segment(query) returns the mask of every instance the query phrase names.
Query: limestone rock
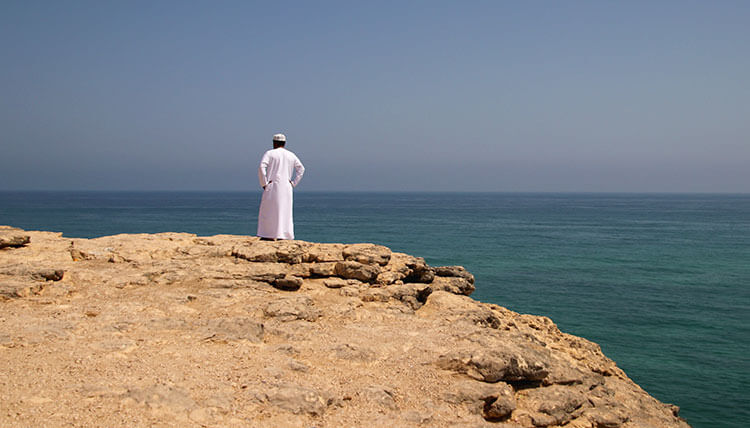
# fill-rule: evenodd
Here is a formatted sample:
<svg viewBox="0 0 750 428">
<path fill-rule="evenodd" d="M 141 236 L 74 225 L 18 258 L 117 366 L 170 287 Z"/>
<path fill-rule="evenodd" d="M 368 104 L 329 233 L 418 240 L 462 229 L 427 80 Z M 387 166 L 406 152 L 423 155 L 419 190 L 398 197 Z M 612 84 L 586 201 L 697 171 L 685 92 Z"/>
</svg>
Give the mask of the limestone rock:
<svg viewBox="0 0 750 428">
<path fill-rule="evenodd" d="M 503 382 L 499 382 L 492 384 L 465 379 L 457 383 L 452 390 L 448 391 L 444 394 L 445 401 L 454 404 L 462 404 L 467 405 L 475 414 L 480 414 L 486 419 L 492 421 L 498 421 L 505 420 L 512 412 L 516 407 L 514 392 L 511 386 Z"/>
<path fill-rule="evenodd" d="M 369 402 L 375 403 L 380 406 L 390 409 L 396 409 L 397 407 L 394 391 L 390 388 L 380 385 L 370 385 L 363 390 L 362 393 L 363 398 Z"/>
<path fill-rule="evenodd" d="M 319 393 L 312 389 L 306 388 L 292 383 L 288 383 L 271 389 L 268 393 L 264 393 L 269 404 L 294 414 L 307 414 L 319 416 L 323 414 L 327 407 L 327 400 Z"/>
<path fill-rule="evenodd" d="M 322 315 L 321 311 L 314 307 L 312 300 L 306 296 L 297 296 L 299 297 L 284 298 L 270 301 L 264 308 L 263 312 L 266 317 L 278 319 L 282 321 L 292 321 L 296 320 L 315 321 Z"/>
<path fill-rule="evenodd" d="M 318 244 L 299 241 L 261 241 L 256 237 L 225 235 L 202 237 L 184 233 L 126 234 L 89 239 L 65 238 L 59 233 L 0 228 L 0 233 L 28 236 L 30 241 L 22 247 L 0 249 L 0 365 L 4 370 L 0 390 L 0 426 L 155 426 L 300 427 L 321 426 L 523 428 L 538 426 L 687 428 L 676 407 L 659 402 L 634 384 L 593 342 L 561 332 L 549 318 L 517 313 L 497 305 L 481 303 L 467 296 L 474 286 L 474 277 L 459 266 L 430 267 L 423 259 L 375 245 Z"/>
<path fill-rule="evenodd" d="M 325 263 L 328 262 L 336 262 L 344 260 L 343 251 L 344 245 L 340 244 L 312 244 L 307 250 L 303 258 L 303 262 Z"/>
<path fill-rule="evenodd" d="M 341 278 L 328 278 L 323 281 L 324 285 L 329 288 L 340 288 L 344 287 L 348 285 L 348 281 Z"/>
<path fill-rule="evenodd" d="M 383 266 L 387 265 L 391 257 L 391 251 L 387 247 L 371 244 L 353 244 L 345 247 L 342 252 L 344 259 L 348 261 L 354 261 L 360 263 L 369 265 L 376 264 Z"/>
<path fill-rule="evenodd" d="M 470 273 L 462 266 L 441 266 L 439 267 L 433 267 L 433 270 L 436 276 L 443 277 L 457 277 L 466 279 L 469 283 L 473 285 L 475 281 L 474 275 Z"/>
<path fill-rule="evenodd" d="M 291 275 L 287 275 L 284 277 L 273 280 L 272 285 L 276 288 L 287 291 L 295 291 L 299 289 L 303 283 L 303 279 Z"/>
<path fill-rule="evenodd" d="M 21 230 L 5 226 L 0 226 L 0 249 L 7 248 L 15 248 L 22 247 L 30 243 L 30 236 L 26 234 Z"/>
<path fill-rule="evenodd" d="M 5 300 L 28 297 L 32 295 L 39 294 L 45 287 L 45 282 L 9 280 L 0 278 L 0 301 Z"/>
<path fill-rule="evenodd" d="M 323 262 L 321 263 L 311 263 L 309 267 L 310 276 L 315 277 L 331 277 L 336 275 L 336 262 Z"/>
<path fill-rule="evenodd" d="M 33 278 L 41 280 L 54 281 L 60 281 L 64 275 L 64 271 L 60 269 L 43 269 L 45 270 L 40 270 L 32 274 Z"/>
<path fill-rule="evenodd" d="M 537 426 L 560 425 L 566 423 L 578 415 L 582 412 L 578 412 L 586 401 L 583 393 L 577 388 L 569 388 L 558 385 L 540 388 L 525 391 L 523 400 L 526 407 L 533 411 L 532 418 Z"/>
<path fill-rule="evenodd" d="M 502 322 L 498 314 L 488 307 L 477 302 L 469 297 L 462 295 L 458 295 L 444 291 L 433 291 L 428 296 L 425 303 L 417 313 L 420 317 L 435 319 L 444 319 L 450 321 L 459 321 L 457 320 L 469 321 L 475 324 L 496 329 L 502 327 Z"/>
<path fill-rule="evenodd" d="M 292 264 L 300 263 L 303 261 L 304 249 L 302 245 L 295 241 L 257 241 L 255 242 L 246 243 L 234 247 L 231 252 L 232 256 L 252 262 L 276 262 Z"/>
<path fill-rule="evenodd" d="M 335 267 L 335 274 L 346 279 L 355 279 L 363 282 L 374 283 L 378 275 L 380 272 L 380 268 L 376 265 L 363 264 L 355 261 L 347 261 L 343 262 L 338 262 Z"/>
<path fill-rule="evenodd" d="M 446 291 L 454 294 L 469 295 L 473 293 L 475 289 L 474 285 L 468 280 L 462 277 L 445 277 L 439 276 L 434 278 L 430 285 L 433 290 L 438 291 Z"/>
<path fill-rule="evenodd" d="M 486 382 L 538 382 L 543 380 L 548 374 L 549 359 L 548 352 L 543 348 L 530 345 L 521 347 L 509 342 L 507 346 L 491 349 L 476 348 L 478 349 L 452 351 L 439 357 L 436 363 L 441 368 L 466 374 L 475 379 Z"/>
<path fill-rule="evenodd" d="M 499 421 L 506 420 L 516 408 L 516 403 L 513 390 L 508 384 L 503 384 L 501 388 L 498 388 L 497 395 L 492 395 L 485 399 L 485 404 L 483 408 L 483 415 L 486 420 L 493 421 Z"/>
<path fill-rule="evenodd" d="M 365 290 L 360 293 L 360 298 L 365 302 L 388 302 L 391 298 L 391 294 L 387 290 L 380 288 L 371 288 Z"/>
</svg>

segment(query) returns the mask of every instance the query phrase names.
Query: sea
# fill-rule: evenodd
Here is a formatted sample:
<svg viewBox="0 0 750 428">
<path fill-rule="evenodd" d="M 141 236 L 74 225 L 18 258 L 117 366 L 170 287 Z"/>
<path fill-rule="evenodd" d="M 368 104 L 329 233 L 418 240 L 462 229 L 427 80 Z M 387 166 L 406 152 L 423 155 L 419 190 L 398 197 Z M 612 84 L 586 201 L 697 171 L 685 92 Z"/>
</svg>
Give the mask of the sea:
<svg viewBox="0 0 750 428">
<path fill-rule="evenodd" d="M 372 242 L 425 258 L 430 265 L 463 265 L 476 276 L 476 299 L 505 306 L 515 311 L 550 317 L 563 331 L 592 340 L 636 382 L 661 401 L 678 405 L 684 418 L 694 427 L 750 428 L 750 195 L 710 194 L 416 193 L 354 193 L 304 192 L 295 192 L 294 219 L 297 239 L 320 242 Z M 255 235 L 260 192 L 0 192 L 0 223 L 31 230 L 58 231 L 69 237 L 87 238 L 124 233 L 186 232 L 201 235 L 228 234 Z"/>
</svg>

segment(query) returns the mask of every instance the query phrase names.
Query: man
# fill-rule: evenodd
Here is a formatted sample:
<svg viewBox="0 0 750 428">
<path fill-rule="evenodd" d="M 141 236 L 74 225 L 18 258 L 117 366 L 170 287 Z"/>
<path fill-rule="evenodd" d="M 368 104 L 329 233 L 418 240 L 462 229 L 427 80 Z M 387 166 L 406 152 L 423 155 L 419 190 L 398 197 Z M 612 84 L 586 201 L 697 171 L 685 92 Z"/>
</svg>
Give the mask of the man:
<svg viewBox="0 0 750 428">
<path fill-rule="evenodd" d="M 294 153 L 285 149 L 286 138 L 284 134 L 274 134 L 273 139 L 273 149 L 267 151 L 263 156 L 258 171 L 259 180 L 263 190 L 259 213 L 257 235 L 265 240 L 294 239 L 293 210 L 293 188 L 297 186 L 301 180 L 305 170 L 303 165 Z M 296 171 L 296 176 L 292 179 L 293 171 Z"/>
</svg>

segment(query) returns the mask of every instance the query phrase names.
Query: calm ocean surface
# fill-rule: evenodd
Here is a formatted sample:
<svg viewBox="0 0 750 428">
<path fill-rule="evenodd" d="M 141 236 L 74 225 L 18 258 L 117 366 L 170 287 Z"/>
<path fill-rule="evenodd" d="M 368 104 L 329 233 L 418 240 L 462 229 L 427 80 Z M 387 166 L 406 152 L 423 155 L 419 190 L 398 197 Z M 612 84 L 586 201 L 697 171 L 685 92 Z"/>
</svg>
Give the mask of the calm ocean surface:
<svg viewBox="0 0 750 428">
<path fill-rule="evenodd" d="M 295 196 L 295 222 L 297 239 L 322 242 L 372 242 L 425 258 L 430 265 L 462 264 L 477 276 L 477 290 L 473 297 L 518 311 L 552 317 L 562 330 L 595 341 L 635 381 L 660 400 L 681 406 L 681 414 L 695 427 L 750 427 L 750 195 L 518 194 L 399 193 L 319 193 L 299 191 Z M 120 233 L 177 231 L 206 235 L 223 233 L 252 235 L 255 231 L 260 193 L 0 192 L 0 223 L 32 230 L 59 231 L 70 237 L 92 237 Z"/>
</svg>

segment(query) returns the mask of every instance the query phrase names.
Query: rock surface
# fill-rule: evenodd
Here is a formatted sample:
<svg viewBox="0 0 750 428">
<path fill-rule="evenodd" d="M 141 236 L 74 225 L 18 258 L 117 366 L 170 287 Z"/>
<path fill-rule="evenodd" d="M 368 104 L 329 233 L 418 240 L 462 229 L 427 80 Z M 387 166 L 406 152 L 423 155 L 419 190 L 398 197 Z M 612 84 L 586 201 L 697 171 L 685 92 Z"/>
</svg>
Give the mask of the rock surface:
<svg viewBox="0 0 750 428">
<path fill-rule="evenodd" d="M 223 235 L 206 237 L 177 233 L 118 235 L 87 240 L 66 238 L 60 234 L 0 227 L 0 367 L 4 367 L 0 383 L 0 426 L 60 426 L 373 427 L 688 427 L 675 406 L 661 403 L 639 388 L 593 342 L 561 332 L 548 318 L 519 314 L 496 305 L 482 303 L 467 297 L 475 288 L 475 277 L 459 266 L 431 267 L 422 259 L 370 244 L 318 244 L 299 241 L 263 242 L 254 237 Z"/>
</svg>

